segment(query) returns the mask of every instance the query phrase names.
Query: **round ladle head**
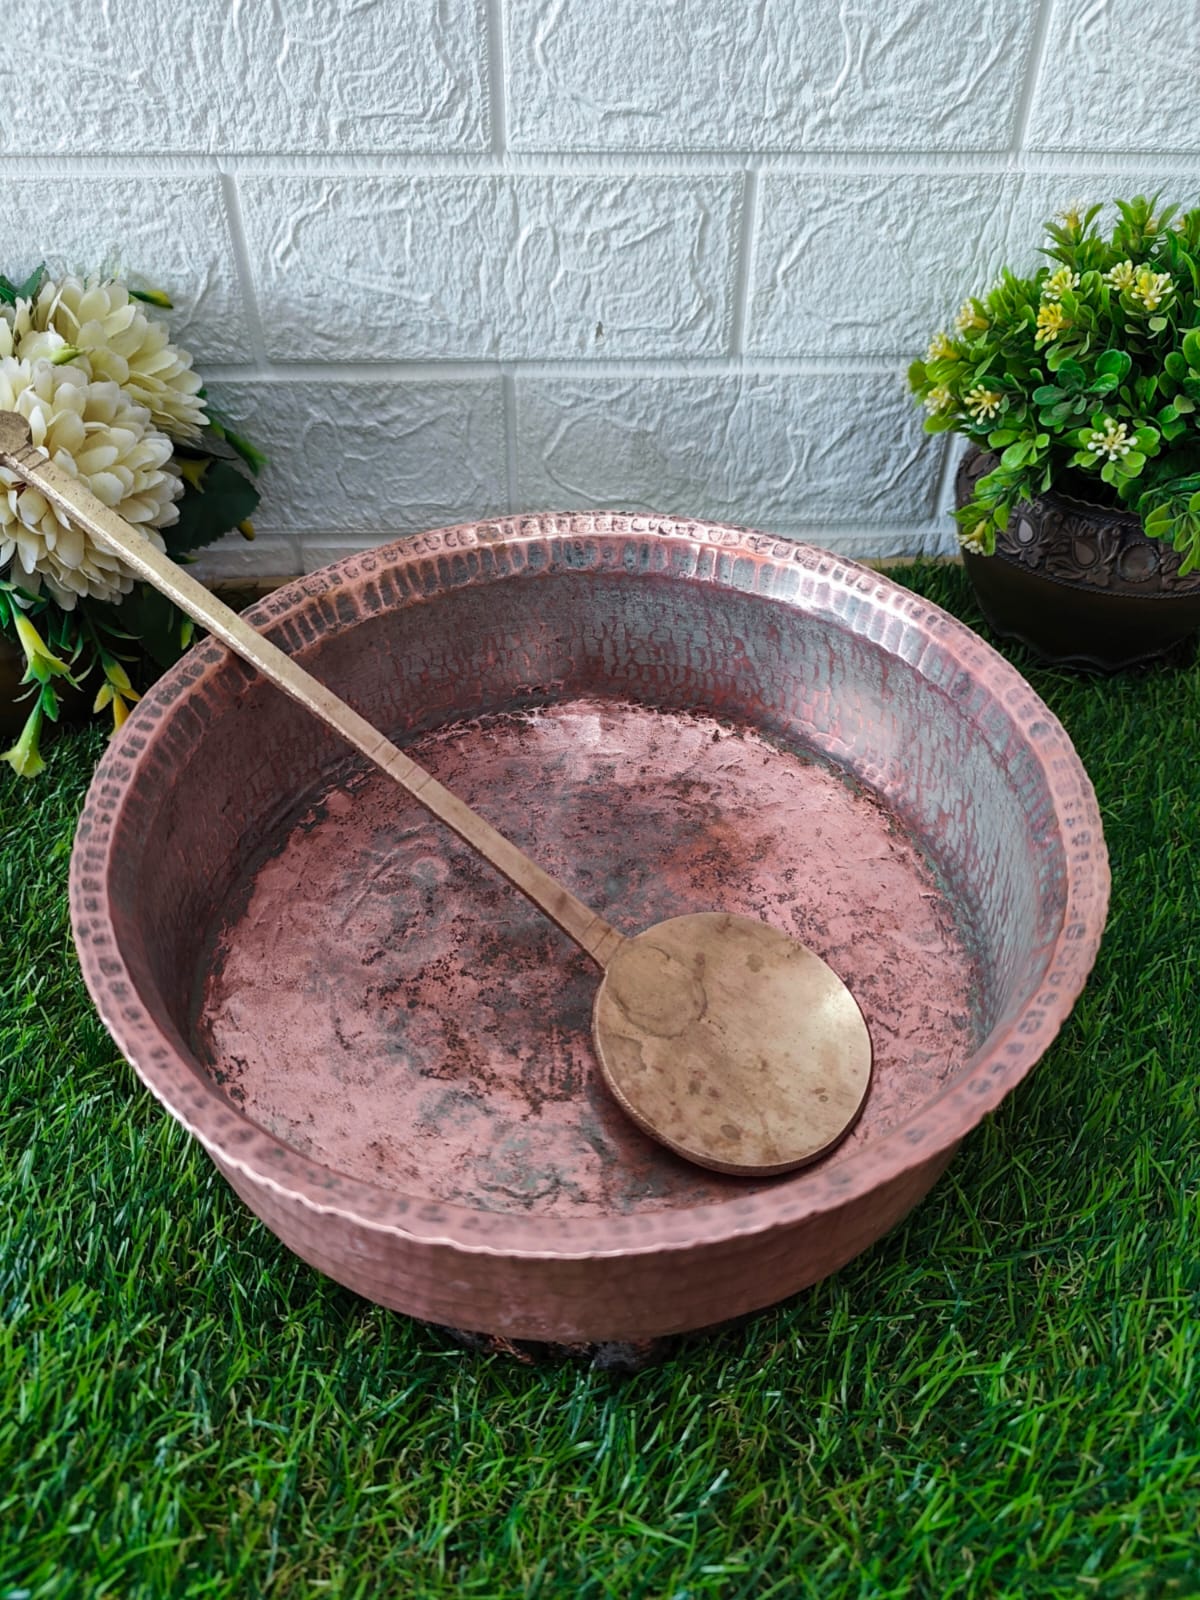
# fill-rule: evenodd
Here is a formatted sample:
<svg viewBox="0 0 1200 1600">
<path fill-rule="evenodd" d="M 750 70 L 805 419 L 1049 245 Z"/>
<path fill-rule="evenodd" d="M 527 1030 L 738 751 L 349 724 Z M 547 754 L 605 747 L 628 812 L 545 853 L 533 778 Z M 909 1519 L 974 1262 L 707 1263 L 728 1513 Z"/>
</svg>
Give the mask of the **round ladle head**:
<svg viewBox="0 0 1200 1600">
<path fill-rule="evenodd" d="M 24 417 L 0 411 L 0 464 L 39 489 L 58 513 L 74 521 L 268 679 L 371 760 L 492 865 L 573 939 L 605 973 L 594 1007 L 593 1033 L 604 1076 L 616 1099 L 642 1129 L 693 1162 L 724 1172 L 754 1176 L 776 1174 L 818 1158 L 848 1132 L 861 1110 L 871 1074 L 871 1046 L 863 1016 L 842 981 L 808 948 L 751 919 L 710 912 L 667 920 L 630 939 L 586 905 L 284 652 L 225 606 L 33 443 Z"/>
<path fill-rule="evenodd" d="M 832 1148 L 853 1126 L 866 1100 L 873 1052 L 864 1017 L 846 985 L 812 950 L 767 925 L 748 918 L 712 912 L 670 918 L 623 942 L 609 961 L 593 1009 L 593 1038 L 606 1082 L 623 1109 L 643 1130 L 693 1162 L 718 1171 L 754 1177 L 776 1174 L 813 1161 Z"/>
</svg>

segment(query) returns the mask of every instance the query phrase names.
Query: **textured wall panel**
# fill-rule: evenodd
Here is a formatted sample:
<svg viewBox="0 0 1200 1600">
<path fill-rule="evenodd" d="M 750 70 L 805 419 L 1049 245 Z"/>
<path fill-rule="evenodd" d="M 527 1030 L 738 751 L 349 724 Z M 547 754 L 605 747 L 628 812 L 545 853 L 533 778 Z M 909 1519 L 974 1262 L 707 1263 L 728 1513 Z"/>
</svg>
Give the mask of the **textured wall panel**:
<svg viewBox="0 0 1200 1600">
<path fill-rule="evenodd" d="M 179 341 L 202 361 L 242 362 L 248 359 L 245 321 L 219 179 L 172 176 L 149 191 L 145 180 L 73 173 L 59 176 L 5 177 L 3 213 L 5 256 L 0 269 L 21 279 L 42 260 L 55 272 L 114 272 L 167 291 L 176 306 L 171 325 Z"/>
<path fill-rule="evenodd" d="M 35 0 L 7 0 L 4 13 L 8 60 L 20 92 L 8 91 L 0 131 L 0 149 L 18 152 L 316 152 L 481 149 L 488 145 L 484 11 L 482 0 L 264 0 L 235 5 L 223 0 L 114 0 L 65 8 Z"/>
<path fill-rule="evenodd" d="M 505 451 L 499 379 L 472 382 L 380 383 L 225 383 L 214 386 L 216 400 L 271 457 L 262 481 L 263 501 L 254 522 L 265 531 L 334 532 L 362 545 L 378 542 L 387 530 L 407 531 L 496 513 L 506 507 Z"/>
<path fill-rule="evenodd" d="M 652 510 L 744 522 L 769 530 L 802 529 L 805 525 L 870 521 L 884 525 L 924 523 L 932 519 L 940 444 L 921 432 L 920 421 L 897 375 L 773 376 L 733 379 L 529 380 L 520 385 L 517 405 L 520 509 L 600 507 Z"/>
<path fill-rule="evenodd" d="M 1200 82 L 1200 20 L 1194 0 L 1094 0 L 1089 4 L 1074 2 L 1054 6 L 1046 53 L 1047 68 L 1040 77 L 1027 140 L 1032 149 L 1082 151 L 1200 151 L 1200 118 L 1197 114 L 1197 87 Z"/>
<path fill-rule="evenodd" d="M 685 149 L 778 150 L 975 149 L 1004 147 L 1010 139 L 1033 30 L 1035 0 L 993 0 L 987 5 L 940 6 L 925 0 L 896 0 L 888 7 L 829 0 L 763 0 L 753 5 L 711 0 L 665 6 L 640 0 L 509 0 L 510 123 L 515 148 L 540 150 Z"/>
<path fill-rule="evenodd" d="M 762 181 L 760 226 L 745 347 L 750 354 L 785 355 L 883 354 L 909 357 L 925 347 L 934 324 L 995 274 L 1002 262 L 1019 180 L 1006 178 L 992 184 L 988 205 L 982 207 L 975 184 L 958 177 L 915 175 L 846 176 L 840 174 L 817 177 L 768 176 Z M 870 271 L 860 270 L 865 242 L 869 241 Z"/>
<path fill-rule="evenodd" d="M 699 174 L 685 178 L 541 176 L 320 178 L 246 177 L 241 186 L 248 235 L 270 354 L 284 359 L 525 356 L 558 357 L 724 354 L 729 340 L 731 262 L 743 180 Z"/>
<path fill-rule="evenodd" d="M 1194 7 L 1179 0 L 994 0 L 988 6 L 918 0 L 753 0 L 270 0 L 109 0 L 75 9 L 8 0 L 5 115 L 0 130 L 8 239 L 0 270 L 22 276 L 35 264 L 140 274 L 175 297 L 174 332 L 272 455 L 257 545 L 231 541 L 204 558 L 215 570 L 276 572 L 423 525 L 548 505 L 662 507 L 814 535 L 854 555 L 953 549 L 944 443 L 925 439 L 899 374 L 970 293 L 985 290 L 1001 263 L 1027 274 L 1040 264 L 1041 222 L 1068 204 L 1156 190 L 1185 205 L 1200 204 L 1200 52 Z"/>
</svg>

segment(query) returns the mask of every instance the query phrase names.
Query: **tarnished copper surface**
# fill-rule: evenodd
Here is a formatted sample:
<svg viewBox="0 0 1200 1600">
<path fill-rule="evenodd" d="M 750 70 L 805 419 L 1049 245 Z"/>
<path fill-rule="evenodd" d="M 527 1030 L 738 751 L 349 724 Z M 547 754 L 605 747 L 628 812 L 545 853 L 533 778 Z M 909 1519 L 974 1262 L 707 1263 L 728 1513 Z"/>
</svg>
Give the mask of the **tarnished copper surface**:
<svg viewBox="0 0 1200 1600">
<path fill-rule="evenodd" d="M 349 783 L 323 789 L 280 831 L 278 849 L 240 883 L 218 936 L 198 1017 L 202 1056 L 238 1106 L 287 1143 L 351 1175 L 489 1209 L 596 1215 L 683 1206 L 747 1191 L 744 1183 L 708 1178 L 655 1146 L 616 1108 L 598 1072 L 589 1031 L 598 978 L 593 964 L 473 855 L 384 779 L 361 771 Z M 413 755 L 553 870 L 610 911 L 629 934 L 667 917 L 712 906 L 764 918 L 818 951 L 859 996 L 877 1042 L 878 1084 L 856 1138 L 876 1135 L 946 1079 L 966 1046 L 972 970 L 951 915 L 919 853 L 878 804 L 829 768 L 713 718 L 591 698 L 449 727 L 417 740 Z"/>
<path fill-rule="evenodd" d="M 642 1138 L 598 1092 L 585 1029 L 593 980 L 565 940 L 447 840 L 434 840 L 395 790 L 346 763 L 332 738 L 211 643 L 192 653 L 145 700 L 97 772 L 72 864 L 72 916 L 86 977 L 112 1034 L 152 1090 L 203 1141 L 237 1190 L 302 1257 L 372 1298 L 434 1320 L 535 1339 L 638 1338 L 706 1324 L 773 1301 L 835 1268 L 891 1225 L 930 1185 L 964 1133 L 1022 1077 L 1052 1038 L 1089 971 L 1106 912 L 1107 869 L 1093 793 L 1063 731 L 1017 673 L 960 624 L 875 575 L 806 547 L 742 531 L 657 517 L 532 517 L 436 532 L 356 557 L 281 591 L 257 609 L 258 623 L 385 730 L 415 742 L 427 762 L 556 872 L 575 860 L 573 888 L 629 931 L 677 911 L 719 908 L 763 916 L 808 942 L 848 980 L 876 1035 L 877 1073 L 861 1123 L 836 1152 L 795 1176 L 748 1184 L 691 1168 Z M 834 860 L 852 859 L 840 895 L 820 900 Z"/>
</svg>

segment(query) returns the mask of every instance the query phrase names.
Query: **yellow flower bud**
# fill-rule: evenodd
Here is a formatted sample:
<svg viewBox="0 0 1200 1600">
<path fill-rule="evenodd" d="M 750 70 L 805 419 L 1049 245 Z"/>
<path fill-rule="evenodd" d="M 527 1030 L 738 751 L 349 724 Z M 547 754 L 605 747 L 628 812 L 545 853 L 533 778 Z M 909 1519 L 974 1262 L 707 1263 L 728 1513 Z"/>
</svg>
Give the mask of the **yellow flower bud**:
<svg viewBox="0 0 1200 1600">
<path fill-rule="evenodd" d="M 40 754 L 39 739 L 43 716 L 39 703 L 30 714 L 16 744 L 0 756 L 20 776 L 27 778 L 35 777 L 44 769 L 45 763 Z"/>
<path fill-rule="evenodd" d="M 44 679 L 50 676 L 69 676 L 69 666 L 53 653 L 29 618 L 18 611 L 14 619 L 17 634 L 33 676 Z M 42 670 L 37 671 L 40 663 Z"/>
</svg>

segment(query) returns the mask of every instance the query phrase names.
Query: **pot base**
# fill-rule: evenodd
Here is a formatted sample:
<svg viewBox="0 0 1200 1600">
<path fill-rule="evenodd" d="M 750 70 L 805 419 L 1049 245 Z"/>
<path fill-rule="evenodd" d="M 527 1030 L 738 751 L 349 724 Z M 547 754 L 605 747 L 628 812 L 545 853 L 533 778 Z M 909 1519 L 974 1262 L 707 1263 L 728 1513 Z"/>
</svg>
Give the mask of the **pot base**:
<svg viewBox="0 0 1200 1600">
<path fill-rule="evenodd" d="M 964 550 L 964 562 L 983 615 L 996 634 L 1023 644 L 1045 662 L 1108 674 L 1171 657 L 1184 649 L 1200 627 L 1200 593 L 1145 597 L 1086 588 L 1058 580 L 1007 559 L 1002 554 L 983 556 Z"/>
</svg>

